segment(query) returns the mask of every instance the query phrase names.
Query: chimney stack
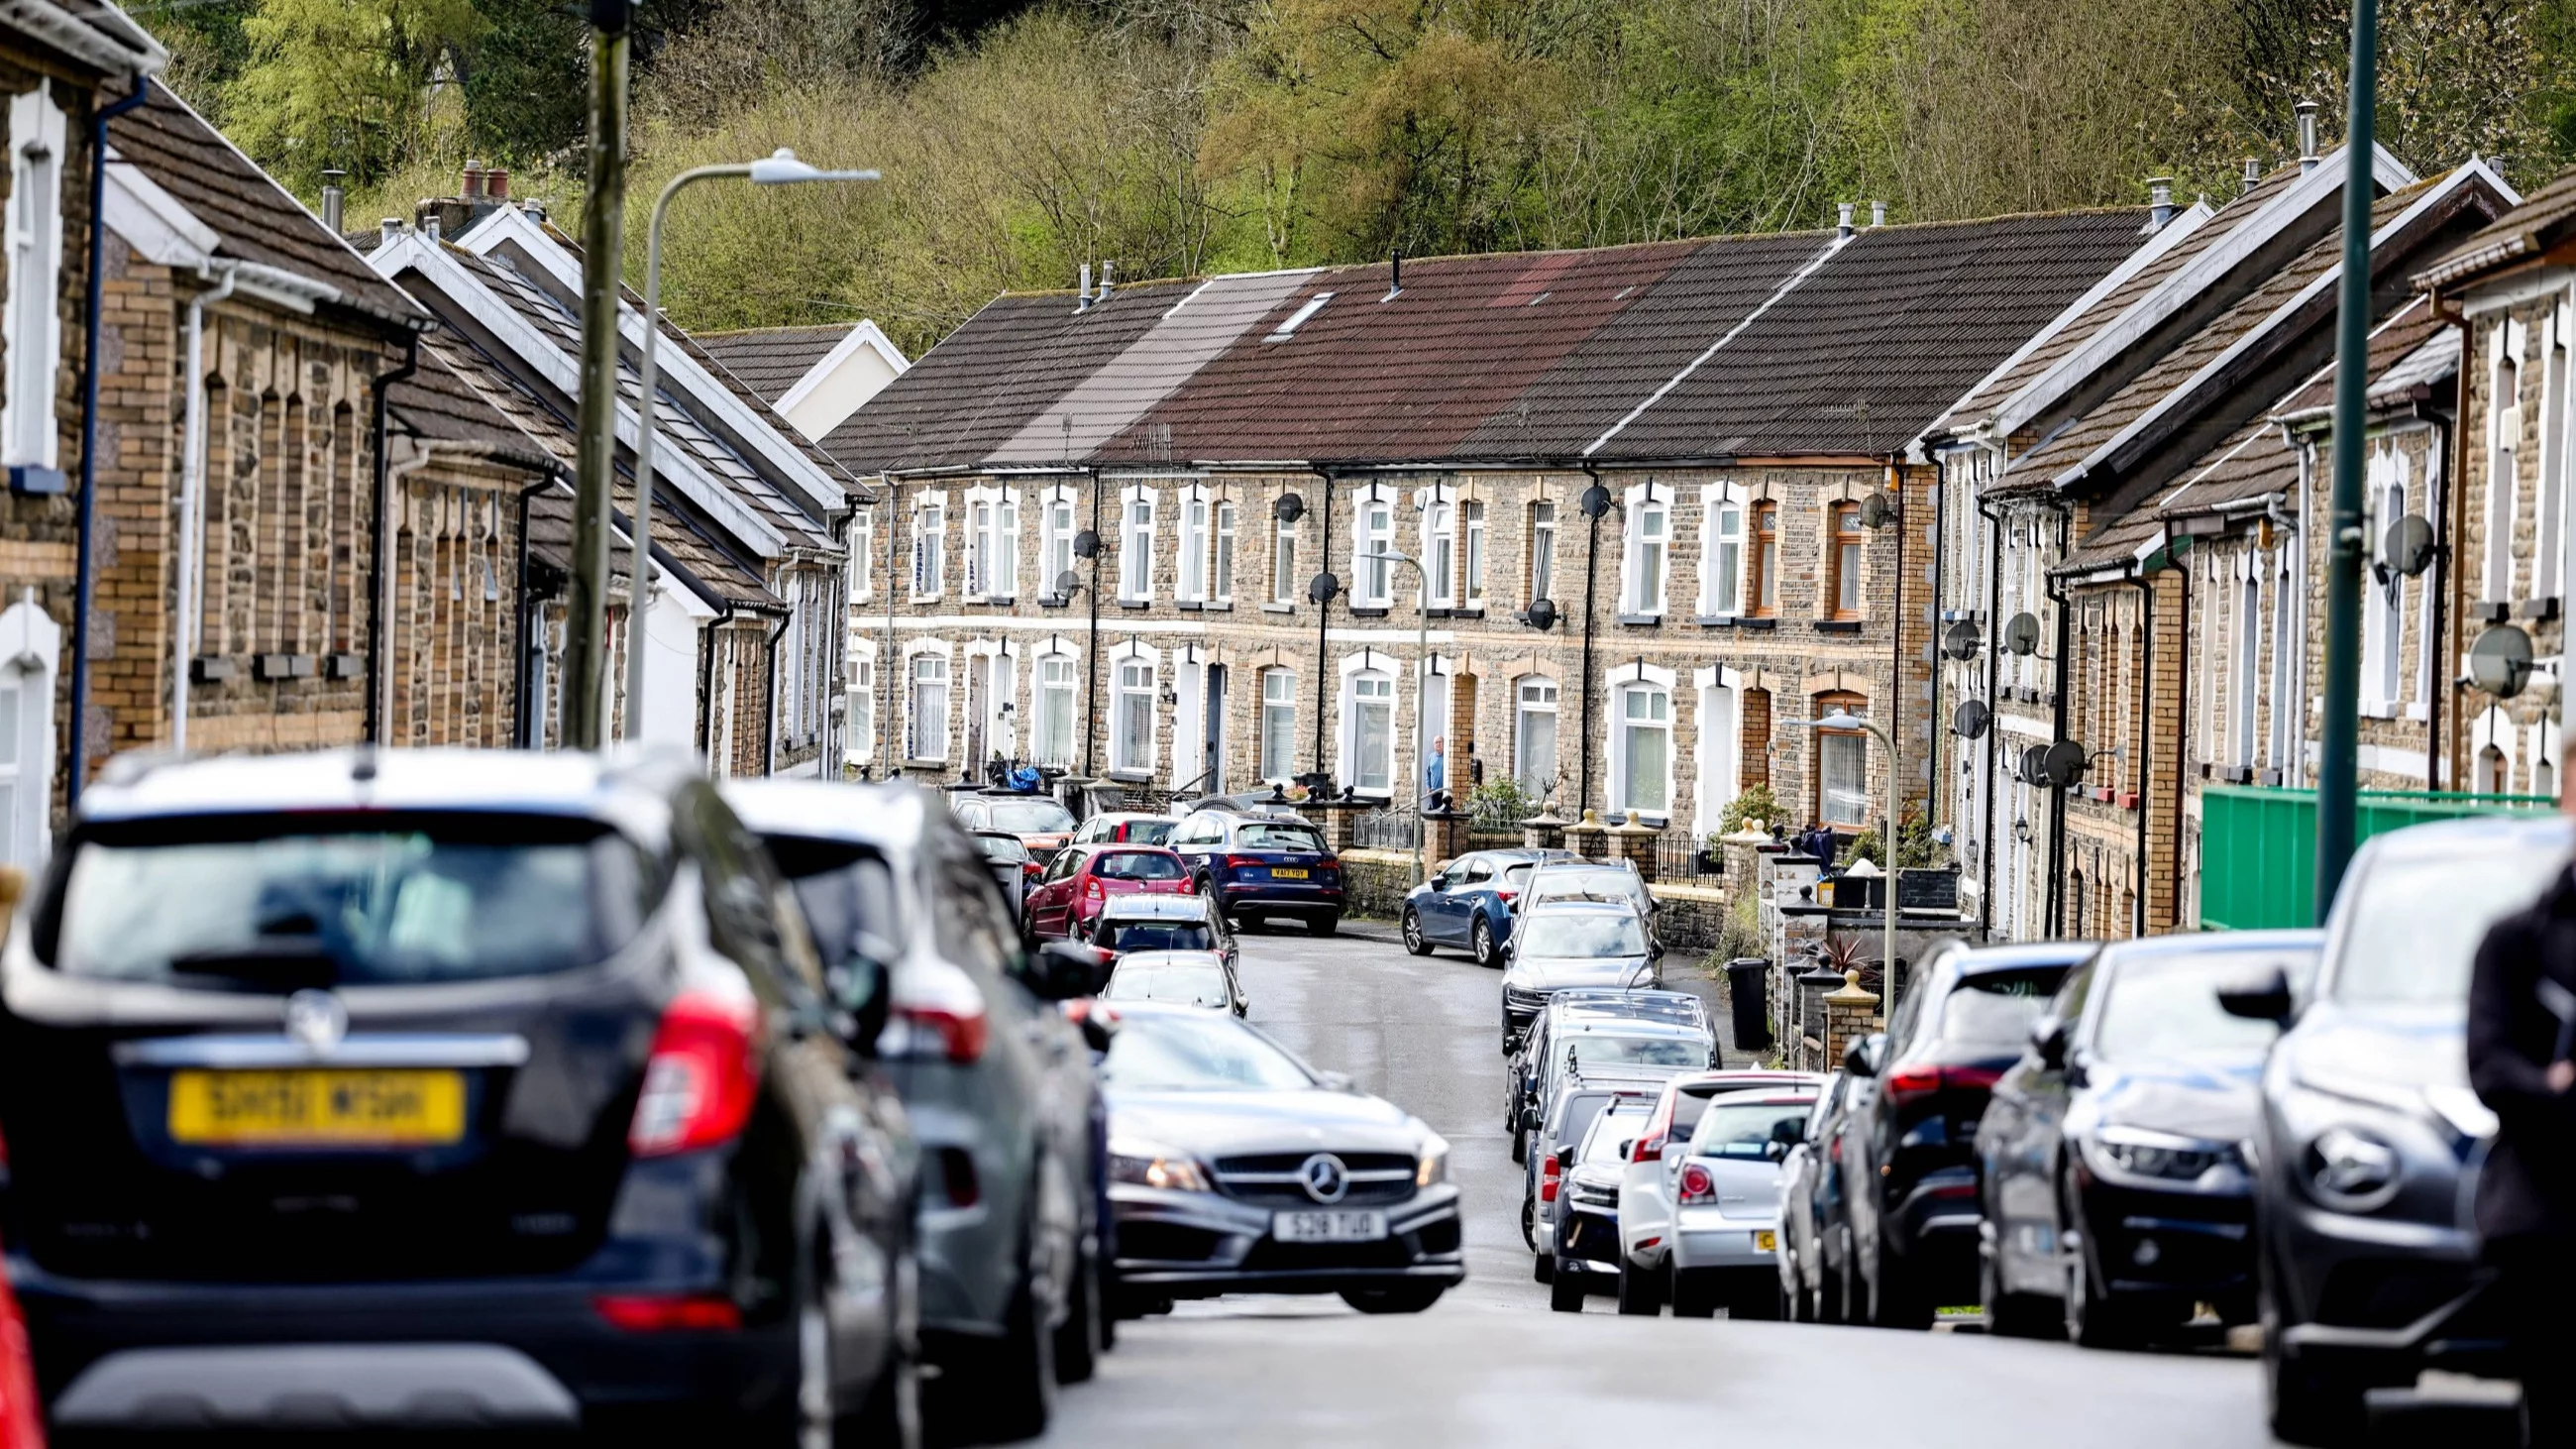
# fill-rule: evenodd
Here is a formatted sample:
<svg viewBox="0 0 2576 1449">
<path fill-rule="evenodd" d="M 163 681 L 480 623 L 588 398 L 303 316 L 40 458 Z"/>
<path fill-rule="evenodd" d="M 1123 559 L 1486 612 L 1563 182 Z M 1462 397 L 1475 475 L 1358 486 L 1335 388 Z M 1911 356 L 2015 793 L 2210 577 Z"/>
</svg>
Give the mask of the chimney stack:
<svg viewBox="0 0 2576 1449">
<path fill-rule="evenodd" d="M 1857 204 L 1849 202 L 1837 203 L 1837 231 L 1839 239 L 1849 239 L 1854 233 L 1854 214 Z"/>
<path fill-rule="evenodd" d="M 464 162 L 459 197 L 470 204 L 482 199 L 485 173 L 481 162 L 474 160 Z"/>
<path fill-rule="evenodd" d="M 404 223 L 398 218 L 388 217 L 380 220 L 379 226 L 380 236 L 380 244 L 391 244 L 403 233 Z"/>
<path fill-rule="evenodd" d="M 1080 266 L 1077 296 L 1076 312 L 1086 311 L 1091 303 L 1092 277 L 1092 269 L 1091 264 L 1085 263 Z"/>
<path fill-rule="evenodd" d="M 2314 169 L 2320 160 L 2317 135 L 2317 113 L 2319 108 L 2316 102 L 2303 100 L 2295 105 L 2300 151 L 2300 165 L 2303 172 Z"/>
<path fill-rule="evenodd" d="M 1871 202 L 1871 227 L 1885 226 L 1887 206 L 1883 199 Z"/>
<path fill-rule="evenodd" d="M 2260 183 L 2262 172 L 2258 158 L 2248 156 L 2244 162 L 2243 184 L 2245 192 L 2250 192 Z"/>
<path fill-rule="evenodd" d="M 2148 182 L 2150 190 L 2150 209 L 2149 230 L 2160 231 L 2170 222 L 2176 211 L 2172 194 L 2173 177 L 2151 177 Z"/>
<path fill-rule="evenodd" d="M 325 226 L 336 234 L 343 230 L 345 195 L 343 182 L 347 174 L 343 169 L 331 168 L 322 173 L 324 183 L 321 195 L 321 218 Z"/>
<path fill-rule="evenodd" d="M 506 203 L 509 199 L 509 173 L 506 168 L 495 167 L 485 170 L 483 198 L 496 203 Z"/>
<path fill-rule="evenodd" d="M 1390 287 L 1384 300 L 1390 300 L 1402 292 L 1402 262 L 1403 258 L 1400 248 L 1391 250 L 1390 261 Z"/>
<path fill-rule="evenodd" d="M 1098 288 L 1095 300 L 1104 303 L 1110 298 L 1113 289 L 1114 267 L 1114 259 L 1102 261 Z"/>
</svg>

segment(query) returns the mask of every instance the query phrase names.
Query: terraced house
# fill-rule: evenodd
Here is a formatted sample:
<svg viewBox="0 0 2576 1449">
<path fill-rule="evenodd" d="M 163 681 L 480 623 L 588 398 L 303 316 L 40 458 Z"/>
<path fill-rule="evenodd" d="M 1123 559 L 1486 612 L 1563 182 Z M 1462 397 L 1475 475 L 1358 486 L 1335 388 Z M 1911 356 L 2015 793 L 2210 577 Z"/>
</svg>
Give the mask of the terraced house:
<svg viewBox="0 0 2576 1449">
<path fill-rule="evenodd" d="M 1919 800 L 1937 736 L 1930 727 L 1937 550 L 1935 471 L 1905 449 L 1967 390 L 2155 238 L 2148 211 L 2133 208 L 1903 227 L 1846 225 L 1827 231 L 1547 253 L 1421 260 L 1000 297 L 823 439 L 827 451 L 880 489 L 854 525 L 863 626 L 854 642 L 849 761 L 871 771 L 953 781 L 1009 759 L 1144 789 L 1233 790 L 1300 783 L 1407 810 L 1437 781 L 1454 794 L 1508 777 L 1567 814 L 1615 814 L 1673 834 L 1711 834 L 1740 790 L 1769 786 L 1782 824 L 1860 829 L 1883 816 L 1892 762 L 1867 737 L 1799 727 L 1841 708 L 1892 731 L 1904 749 L 1893 783 Z"/>
</svg>

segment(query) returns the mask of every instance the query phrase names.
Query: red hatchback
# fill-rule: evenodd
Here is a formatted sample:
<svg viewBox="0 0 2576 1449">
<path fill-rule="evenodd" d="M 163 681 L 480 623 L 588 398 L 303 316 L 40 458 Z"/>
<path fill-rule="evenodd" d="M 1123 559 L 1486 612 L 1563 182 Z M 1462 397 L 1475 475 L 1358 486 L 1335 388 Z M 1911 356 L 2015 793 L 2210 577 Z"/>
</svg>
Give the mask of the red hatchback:
<svg viewBox="0 0 2576 1449">
<path fill-rule="evenodd" d="M 1075 845 L 1060 851 L 1029 894 L 1024 910 L 1024 928 L 1033 939 L 1044 940 L 1070 936 L 1087 939 L 1104 903 L 1110 896 L 1135 893 L 1191 894 L 1195 887 L 1186 864 L 1176 852 L 1164 848 L 1121 845 Z"/>
</svg>

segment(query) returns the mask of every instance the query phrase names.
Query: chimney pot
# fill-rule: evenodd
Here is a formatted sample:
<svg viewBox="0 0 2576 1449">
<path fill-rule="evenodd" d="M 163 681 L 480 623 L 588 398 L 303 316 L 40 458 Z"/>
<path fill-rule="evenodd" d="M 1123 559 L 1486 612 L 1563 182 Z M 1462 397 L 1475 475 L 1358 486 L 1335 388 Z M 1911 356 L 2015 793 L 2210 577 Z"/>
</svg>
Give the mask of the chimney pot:
<svg viewBox="0 0 2576 1449">
<path fill-rule="evenodd" d="M 423 233 L 433 242 L 440 240 L 442 231 L 440 219 L 436 212 L 432 211 L 423 219 L 422 226 Z"/>
<path fill-rule="evenodd" d="M 2150 230 L 2160 230 L 2171 221 L 2176 211 L 2172 193 L 2173 177 L 2157 177 L 2149 179 L 2150 197 Z"/>
<path fill-rule="evenodd" d="M 483 193 L 484 172 L 480 162 L 469 160 L 464 163 L 459 194 L 460 198 L 469 202 L 479 199 Z"/>
<path fill-rule="evenodd" d="M 1091 303 L 1092 280 L 1092 267 L 1088 262 L 1080 266 L 1079 272 L 1077 312 L 1086 310 Z"/>
<path fill-rule="evenodd" d="M 389 217 L 379 220 L 380 243 L 390 243 L 396 240 L 402 233 L 405 224 L 398 218 Z"/>
<path fill-rule="evenodd" d="M 1102 261 L 1096 300 L 1104 302 L 1110 298 L 1113 289 L 1114 269 L 1114 258 Z"/>
<path fill-rule="evenodd" d="M 330 230 L 337 234 L 343 230 L 345 192 L 342 183 L 347 173 L 342 169 L 330 168 L 322 173 L 324 183 L 321 195 L 322 222 Z"/>
<path fill-rule="evenodd" d="M 509 198 L 509 171 L 505 168 L 487 168 L 484 180 L 484 194 L 486 199 L 498 202 L 506 202 Z"/>
<path fill-rule="evenodd" d="M 1854 214 L 1857 204 L 1849 202 L 1837 203 L 1837 235 L 1842 238 L 1848 238 L 1854 233 Z"/>
<path fill-rule="evenodd" d="M 1871 204 L 1871 226 L 1876 227 L 1885 225 L 1886 221 L 1887 204 L 1882 200 L 1874 200 Z"/>
<path fill-rule="evenodd" d="M 2317 102 L 2302 100 L 2295 105 L 2300 151 L 2300 164 L 2303 172 L 2314 168 L 2320 161 L 2317 134 L 2317 115 L 2319 108 Z"/>
<path fill-rule="evenodd" d="M 2243 176 L 2244 189 L 2249 193 L 2261 182 L 2262 172 L 2258 158 L 2248 156 L 2245 160 Z"/>
</svg>

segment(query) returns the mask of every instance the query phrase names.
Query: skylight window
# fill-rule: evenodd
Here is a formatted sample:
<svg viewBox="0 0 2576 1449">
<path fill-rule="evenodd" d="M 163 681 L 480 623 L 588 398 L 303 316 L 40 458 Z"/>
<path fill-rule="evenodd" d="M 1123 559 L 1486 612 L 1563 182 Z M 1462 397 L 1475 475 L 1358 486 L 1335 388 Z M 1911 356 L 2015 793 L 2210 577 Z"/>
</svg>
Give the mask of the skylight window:
<svg viewBox="0 0 2576 1449">
<path fill-rule="evenodd" d="M 1336 294 L 1330 291 L 1314 295 L 1297 308 L 1279 327 L 1264 339 L 1268 342 L 1277 342 L 1287 340 L 1308 320 L 1323 308 Z"/>
</svg>

